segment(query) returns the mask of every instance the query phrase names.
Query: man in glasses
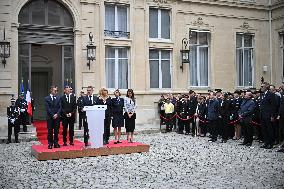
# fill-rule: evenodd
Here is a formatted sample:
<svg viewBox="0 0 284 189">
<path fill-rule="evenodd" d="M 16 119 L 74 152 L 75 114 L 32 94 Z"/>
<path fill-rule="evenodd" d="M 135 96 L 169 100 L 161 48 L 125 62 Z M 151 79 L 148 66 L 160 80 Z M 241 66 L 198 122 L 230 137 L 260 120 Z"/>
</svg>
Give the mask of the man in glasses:
<svg viewBox="0 0 284 189">
<path fill-rule="evenodd" d="M 47 114 L 47 118 L 48 136 L 48 149 L 52 149 L 52 148 L 54 144 L 54 148 L 60 148 L 60 146 L 58 143 L 58 135 L 60 123 L 61 105 L 61 101 L 59 96 L 57 96 L 57 94 L 58 90 L 56 86 L 51 86 L 50 89 L 50 95 L 46 96 L 44 100 L 45 100 L 45 106 Z"/>
<path fill-rule="evenodd" d="M 93 94 L 93 88 L 92 86 L 88 86 L 87 89 L 87 93 L 85 97 L 84 98 L 83 102 L 84 106 L 90 106 L 97 105 L 98 103 L 98 97 Z M 85 117 L 85 119 L 83 123 L 84 129 L 84 142 L 86 147 L 88 146 L 89 132 L 87 120 L 87 117 Z"/>
</svg>

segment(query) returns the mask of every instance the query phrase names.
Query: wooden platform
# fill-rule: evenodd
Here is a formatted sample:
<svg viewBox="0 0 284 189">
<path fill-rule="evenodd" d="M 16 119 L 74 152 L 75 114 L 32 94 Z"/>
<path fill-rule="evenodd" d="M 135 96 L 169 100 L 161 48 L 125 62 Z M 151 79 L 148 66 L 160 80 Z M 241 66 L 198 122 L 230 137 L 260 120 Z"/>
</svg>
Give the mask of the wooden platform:
<svg viewBox="0 0 284 189">
<path fill-rule="evenodd" d="M 148 152 L 150 147 L 149 145 L 137 142 L 131 143 L 126 142 L 128 141 L 122 141 L 122 143 L 118 144 L 114 144 L 114 141 L 110 141 L 110 143 L 101 148 L 94 149 L 92 148 L 86 148 L 84 147 L 84 143 L 79 141 L 75 141 L 75 145 L 73 146 L 67 145 L 69 146 L 61 146 L 61 148 L 57 148 L 49 149 L 48 150 L 47 145 L 33 145 L 31 149 L 31 153 L 39 160 L 49 160 L 70 159 L 86 157 L 106 156 L 110 155 L 125 154 L 135 153 Z"/>
</svg>

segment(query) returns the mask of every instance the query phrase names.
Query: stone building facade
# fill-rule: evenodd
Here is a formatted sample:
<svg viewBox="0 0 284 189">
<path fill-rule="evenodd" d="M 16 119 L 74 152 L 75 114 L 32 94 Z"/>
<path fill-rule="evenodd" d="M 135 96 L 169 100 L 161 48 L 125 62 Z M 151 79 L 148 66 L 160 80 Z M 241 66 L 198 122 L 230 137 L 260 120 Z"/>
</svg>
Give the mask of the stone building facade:
<svg viewBox="0 0 284 189">
<path fill-rule="evenodd" d="M 40 120 L 44 118 L 43 96 L 47 95 L 49 86 L 54 83 L 61 89 L 67 82 L 73 86 L 77 95 L 81 89 L 85 89 L 89 85 L 94 85 L 96 93 L 103 86 L 108 87 L 110 94 L 118 87 L 125 94 L 127 88 L 133 88 L 136 95 L 138 104 L 138 111 L 137 122 L 150 124 L 158 119 L 157 110 L 157 102 L 161 93 L 173 93 L 186 92 L 191 89 L 197 92 L 205 92 L 209 89 L 221 88 L 225 91 L 232 91 L 238 88 L 259 87 L 261 78 L 278 86 L 283 81 L 284 71 L 283 63 L 284 29 L 284 0 L 128 0 L 4 0 L 0 0 L 0 40 L 2 40 L 4 27 L 6 34 L 6 40 L 11 43 L 11 54 L 7 61 L 7 66 L 0 64 L 0 109 L 3 117 L 12 94 L 18 95 L 20 83 L 23 81 L 26 90 L 29 84 L 36 102 L 37 116 Z M 89 32 L 92 32 L 94 44 L 96 48 L 96 60 L 90 62 L 90 69 L 87 64 L 86 47 L 89 41 Z M 182 41 L 185 37 L 187 41 L 191 36 L 188 45 L 191 51 L 189 64 L 182 64 L 181 57 Z"/>
</svg>

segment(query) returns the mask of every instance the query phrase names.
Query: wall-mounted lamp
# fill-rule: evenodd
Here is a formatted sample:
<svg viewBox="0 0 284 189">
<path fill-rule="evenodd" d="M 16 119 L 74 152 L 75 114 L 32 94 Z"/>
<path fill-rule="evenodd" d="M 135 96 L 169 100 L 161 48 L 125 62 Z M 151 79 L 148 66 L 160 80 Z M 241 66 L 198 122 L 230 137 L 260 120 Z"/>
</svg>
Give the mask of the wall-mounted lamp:
<svg viewBox="0 0 284 189">
<path fill-rule="evenodd" d="M 2 61 L 3 66 L 4 64 L 4 69 L 5 67 L 5 66 L 7 62 L 6 63 L 6 58 L 10 57 L 10 42 L 6 41 L 5 36 L 5 27 L 3 31 L 4 33 L 4 40 L 2 41 L 0 41 L 0 56 L 3 60 Z"/>
<path fill-rule="evenodd" d="M 188 63 L 189 65 L 190 61 L 190 51 L 189 44 L 192 34 L 191 30 L 189 28 L 189 38 L 187 39 L 188 38 L 183 38 L 182 41 L 182 49 L 180 50 L 181 54 L 181 58 L 182 58 L 181 62 L 181 66 L 180 67 L 183 72 L 183 64 Z"/>
<path fill-rule="evenodd" d="M 91 32 L 89 34 L 89 44 L 87 46 L 87 61 L 88 59 L 87 65 L 89 68 L 90 71 L 90 62 L 96 60 L 96 47 L 93 43 L 93 36 Z"/>
</svg>

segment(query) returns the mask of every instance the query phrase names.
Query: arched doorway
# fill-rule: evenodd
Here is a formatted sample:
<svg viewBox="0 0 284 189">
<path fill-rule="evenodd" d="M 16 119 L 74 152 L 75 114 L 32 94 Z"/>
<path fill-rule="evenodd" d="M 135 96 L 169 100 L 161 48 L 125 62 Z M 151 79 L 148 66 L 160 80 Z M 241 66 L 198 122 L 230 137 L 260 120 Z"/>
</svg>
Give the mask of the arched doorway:
<svg viewBox="0 0 284 189">
<path fill-rule="evenodd" d="M 58 86 L 59 92 L 62 91 L 64 85 L 67 83 L 74 88 L 75 75 L 74 58 L 74 36 L 73 32 L 74 24 L 72 16 L 64 5 L 55 0 L 31 0 L 22 8 L 18 16 L 19 23 L 20 23 L 18 31 L 19 35 L 19 57 L 18 61 L 19 75 L 19 87 L 21 82 L 23 82 L 25 89 L 30 88 L 35 102 L 36 110 L 33 118 L 37 120 L 45 119 L 44 102 L 43 97 L 49 94 L 49 86 L 52 84 Z"/>
</svg>

